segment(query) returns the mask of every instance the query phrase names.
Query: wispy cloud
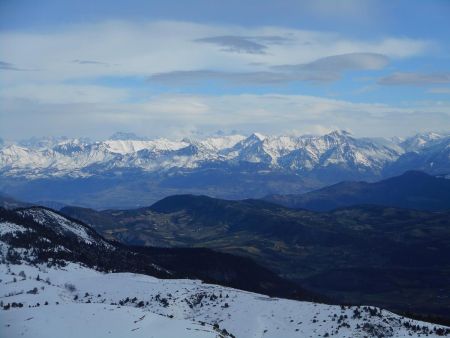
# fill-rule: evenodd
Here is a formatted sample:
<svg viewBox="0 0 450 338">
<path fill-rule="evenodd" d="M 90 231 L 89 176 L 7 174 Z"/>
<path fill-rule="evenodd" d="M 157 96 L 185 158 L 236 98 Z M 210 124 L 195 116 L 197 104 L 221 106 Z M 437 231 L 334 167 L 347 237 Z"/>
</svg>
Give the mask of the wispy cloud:
<svg viewBox="0 0 450 338">
<path fill-rule="evenodd" d="M 224 47 L 220 50 L 228 52 L 246 53 L 255 54 L 265 54 L 265 50 L 267 49 L 267 46 L 256 42 L 250 39 L 245 37 L 233 36 L 219 36 L 215 37 L 212 37 L 197 39 L 193 41 L 204 43 L 214 44 L 222 47 Z"/>
<path fill-rule="evenodd" d="M 104 65 L 108 66 L 109 65 L 108 63 L 92 60 L 83 60 L 75 59 L 70 62 L 82 65 Z"/>
<path fill-rule="evenodd" d="M 194 83 L 199 83 L 203 81 L 222 81 L 237 85 L 274 85 L 298 81 L 319 82 L 330 82 L 338 79 L 335 73 L 324 73 L 306 72 L 302 73 L 266 71 L 244 72 L 229 72 L 206 70 L 197 70 L 195 71 L 177 71 L 162 73 L 157 73 L 148 77 L 148 81 L 153 81 L 169 85 L 188 85 Z"/>
<path fill-rule="evenodd" d="M 266 54 L 266 51 L 269 45 L 277 45 L 286 43 L 290 41 L 288 38 L 280 36 L 216 36 L 212 37 L 201 38 L 194 40 L 196 42 L 213 44 L 222 47 L 221 51 L 230 52 L 240 53 L 259 54 Z"/>
<path fill-rule="evenodd" d="M 153 74 L 148 78 L 149 80 L 167 84 L 173 84 L 180 85 L 194 83 L 209 80 L 218 80 L 238 84 L 268 85 L 293 82 L 298 81 L 303 81 L 319 83 L 336 81 L 340 78 L 343 72 L 353 70 L 372 70 L 384 68 L 390 60 L 385 56 L 380 54 L 370 53 L 349 53 L 351 54 L 336 55 L 318 59 L 309 63 L 290 65 L 279 65 L 271 67 L 266 71 L 231 72 L 207 70 L 177 71 Z"/>
<path fill-rule="evenodd" d="M 397 72 L 382 78 L 378 80 L 378 84 L 385 85 L 410 85 L 421 86 L 426 85 L 441 84 L 450 83 L 450 72 L 423 73 L 409 72 Z"/>
<path fill-rule="evenodd" d="M 25 71 L 26 69 L 19 68 L 13 64 L 8 62 L 0 61 L 0 70 L 20 71 Z"/>
<path fill-rule="evenodd" d="M 389 62 L 389 58 L 385 55 L 374 53 L 347 53 L 349 54 L 334 55 L 318 59 L 309 63 L 290 65 L 273 66 L 274 69 L 288 71 L 306 71 L 329 72 L 334 72 L 339 73 L 344 71 L 359 70 L 374 70 L 384 68 Z"/>
</svg>

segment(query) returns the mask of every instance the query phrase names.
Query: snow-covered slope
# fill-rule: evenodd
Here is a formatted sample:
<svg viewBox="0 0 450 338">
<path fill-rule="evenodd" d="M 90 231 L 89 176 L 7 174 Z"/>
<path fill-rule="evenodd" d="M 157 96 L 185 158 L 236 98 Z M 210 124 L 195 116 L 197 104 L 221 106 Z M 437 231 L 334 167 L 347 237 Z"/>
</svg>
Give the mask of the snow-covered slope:
<svg viewBox="0 0 450 338">
<path fill-rule="evenodd" d="M 56 234 L 63 236 L 69 236 L 75 238 L 79 241 L 87 244 L 91 244 L 95 243 L 110 247 L 110 245 L 104 241 L 91 229 L 77 222 L 72 221 L 64 217 L 49 209 L 37 207 L 35 208 L 30 208 L 18 210 L 17 213 L 22 216 L 32 218 L 34 222 L 52 230 Z"/>
<path fill-rule="evenodd" d="M 448 175 L 450 172 L 450 135 L 441 135 L 434 133 L 430 133 L 422 135 L 417 135 L 401 144 L 408 151 L 399 157 L 398 160 L 388 166 L 386 171 L 390 174 L 399 174 L 406 168 L 412 168 L 433 174 L 442 175 Z"/>
<path fill-rule="evenodd" d="M 400 144 L 407 152 L 414 151 L 419 151 L 424 148 L 428 147 L 442 140 L 446 136 L 441 134 L 433 132 L 427 132 L 429 133 L 417 134 L 401 142 Z"/>
<path fill-rule="evenodd" d="M 5 311 L 0 320 L 4 337 L 12 337 L 49 338 L 55 337 L 74 338 L 84 337 L 89 338 L 98 338 L 109 337 L 113 338 L 136 337 L 172 338 L 176 337 L 197 338 L 215 338 L 220 336 L 214 328 L 186 320 L 174 319 L 143 311 L 137 308 L 127 307 L 119 308 L 115 306 L 100 304 L 63 304 L 59 305 L 51 305 L 17 310 Z"/>
<path fill-rule="evenodd" d="M 279 299 L 203 283 L 192 280 L 163 280 L 148 276 L 125 273 L 103 273 L 71 263 L 62 268 L 54 267 L 49 268 L 44 265 L 0 265 L 1 293 L 2 308 L 0 314 L 2 337 L 60 337 L 62 332 L 67 332 L 63 337 L 225 337 L 232 336 L 246 338 L 272 337 L 276 338 L 305 337 L 415 337 L 423 336 L 436 337 L 440 334 L 450 333 L 448 328 L 404 318 L 384 310 L 372 307 L 343 307 Z"/>
<path fill-rule="evenodd" d="M 445 136 L 434 133 L 417 135 L 410 139 L 396 142 L 383 139 L 359 139 L 344 131 L 336 131 L 320 136 L 266 136 L 256 133 L 249 136 L 235 135 L 207 138 L 202 140 L 186 139 L 175 141 L 164 139 L 148 140 L 140 138 L 130 140 L 131 135 L 119 134 L 109 140 L 98 142 L 91 142 L 81 139 L 56 138 L 23 142 L 18 144 L 8 144 L 0 147 L 0 175 L 8 177 L 25 177 L 29 178 L 48 177 L 85 177 L 104 174 L 114 171 L 136 169 L 146 172 L 154 172 L 180 168 L 195 169 L 210 165 L 238 166 L 244 163 L 256 163 L 268 169 L 299 173 L 338 167 L 345 170 L 378 174 L 388 165 L 393 163 L 406 152 L 419 152 L 426 151 L 427 147 L 445 141 L 442 147 L 448 146 L 450 141 Z"/>
<path fill-rule="evenodd" d="M 69 219 L 49 209 L 38 207 L 33 207 L 13 210 L 7 210 L 0 208 L 0 257 L 2 262 L 36 264 L 45 263 L 60 265 L 64 262 L 73 262 L 80 263 L 90 267 L 105 271 L 127 271 L 147 273 L 157 276 L 170 277 L 172 273 L 155 264 L 146 256 L 131 252 L 128 248 L 108 242 L 88 226 L 74 220 Z"/>
</svg>

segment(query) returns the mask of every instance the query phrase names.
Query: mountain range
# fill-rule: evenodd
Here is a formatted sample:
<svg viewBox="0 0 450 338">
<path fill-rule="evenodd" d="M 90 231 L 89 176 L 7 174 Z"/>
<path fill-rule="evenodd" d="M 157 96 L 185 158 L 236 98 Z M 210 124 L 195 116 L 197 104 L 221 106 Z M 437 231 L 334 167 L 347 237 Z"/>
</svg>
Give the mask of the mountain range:
<svg viewBox="0 0 450 338">
<path fill-rule="evenodd" d="M 447 175 L 450 171 L 450 137 L 448 133 L 434 133 L 418 134 L 407 139 L 357 138 L 344 131 L 334 131 L 323 136 L 266 136 L 256 133 L 249 136 L 233 135 L 175 141 L 164 139 L 150 140 L 126 133 L 115 134 L 107 140 L 94 142 L 84 139 L 52 138 L 28 140 L 14 143 L 4 142 L 0 149 L 0 189 L 19 199 L 30 201 L 47 201 L 99 208 L 123 208 L 149 205 L 166 196 L 183 193 L 200 194 L 229 199 L 256 198 L 271 194 L 297 194 L 313 190 L 345 180 L 363 180 L 372 181 L 402 173 L 408 170 L 419 170 L 435 175 Z"/>
</svg>

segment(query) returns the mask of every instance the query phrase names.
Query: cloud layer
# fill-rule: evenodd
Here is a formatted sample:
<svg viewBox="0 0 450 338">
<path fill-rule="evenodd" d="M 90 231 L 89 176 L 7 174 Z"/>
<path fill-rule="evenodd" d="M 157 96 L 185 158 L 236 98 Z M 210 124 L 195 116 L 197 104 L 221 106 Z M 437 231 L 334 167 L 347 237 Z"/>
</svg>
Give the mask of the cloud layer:
<svg viewBox="0 0 450 338">
<path fill-rule="evenodd" d="M 16 67 L 26 69 L 40 69 L 39 74 L 20 74 L 16 72 L 9 72 L 3 75 L 0 83 L 11 85 L 24 81 L 62 81 L 75 78 L 106 76 L 146 76 L 168 72 L 209 70 L 219 72 L 255 72 L 255 64 L 259 64 L 257 71 L 269 71 L 272 66 L 308 64 L 310 68 L 322 67 L 333 62 L 340 68 L 351 68 L 358 64 L 367 68 L 368 63 L 383 64 L 382 56 L 393 59 L 410 57 L 424 53 L 430 45 L 429 41 L 400 38 L 387 38 L 370 41 L 351 39 L 336 34 L 275 27 L 248 28 L 233 26 L 207 25 L 182 22 L 167 22 L 135 23 L 111 21 L 104 23 L 74 26 L 55 32 L 19 33 L 7 32 L 0 33 L 0 44 L 9 48 L 0 49 L 0 59 L 5 67 L 9 65 L 21 65 Z M 354 53 L 351 61 L 349 56 L 327 60 L 326 57 Z M 378 59 L 373 54 L 382 55 Z"/>
<path fill-rule="evenodd" d="M 450 118 L 450 104 L 435 102 L 424 102 L 420 104 L 396 106 L 383 104 L 353 103 L 347 101 L 300 95 L 256 94 L 222 95 L 218 96 L 175 94 L 156 95 L 142 102 L 134 103 L 124 102 L 119 96 L 125 94 L 114 90 L 98 93 L 91 97 L 80 98 L 67 95 L 78 91 L 72 88 L 68 92 L 60 94 L 61 100 L 52 102 L 45 99 L 44 92 L 41 98 L 23 99 L 15 97 L 3 98 L 3 108 L 0 114 L 0 120 L 8 122 L 0 125 L 0 134 L 5 138 L 18 138 L 33 135 L 47 135 L 90 136 L 105 137 L 117 130 L 130 130 L 146 136 L 180 138 L 190 134 L 219 130 L 238 130 L 244 133 L 258 131 L 269 134 L 290 132 L 307 133 L 320 133 L 333 129 L 344 129 L 352 131 L 356 136 L 380 136 L 407 135 L 420 131 L 445 129 Z"/>
<path fill-rule="evenodd" d="M 390 36 L 374 39 L 358 39 L 334 33 L 268 26 L 249 27 L 170 21 L 140 22 L 108 21 L 99 23 L 68 26 L 49 32 L 0 32 L 0 45 L 9 47 L 0 49 L 0 99 L 2 103 L 0 110 L 0 134 L 7 139 L 32 135 L 59 134 L 91 136 L 105 136 L 116 130 L 132 130 L 148 136 L 170 136 L 195 131 L 231 129 L 272 133 L 296 130 L 303 132 L 321 131 L 334 128 L 351 129 L 357 135 L 394 135 L 449 125 L 449 108 L 447 104 L 409 102 L 407 106 L 401 104 L 353 103 L 346 99 L 337 100 L 302 94 L 301 90 L 286 96 L 278 94 L 276 85 L 298 83 L 312 86 L 329 86 L 353 73 L 392 72 L 392 64 L 421 56 L 433 47 L 433 41 Z M 441 84 L 450 82 L 448 74 L 393 73 L 379 80 L 378 85 L 397 84 Z M 209 91 L 210 81 L 224 82 L 234 88 L 242 85 L 250 86 L 253 93 L 238 89 L 231 95 Z M 200 94 L 188 94 L 192 83 L 202 84 Z M 260 85 L 266 86 L 266 93 L 257 93 Z M 405 119 L 408 126 L 399 129 Z"/>
</svg>

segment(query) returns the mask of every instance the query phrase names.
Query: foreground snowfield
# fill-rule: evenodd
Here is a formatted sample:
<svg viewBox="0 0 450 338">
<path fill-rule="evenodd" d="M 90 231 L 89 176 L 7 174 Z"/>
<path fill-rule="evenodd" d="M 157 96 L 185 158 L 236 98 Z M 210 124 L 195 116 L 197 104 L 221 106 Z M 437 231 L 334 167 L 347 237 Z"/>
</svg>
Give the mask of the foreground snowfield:
<svg viewBox="0 0 450 338">
<path fill-rule="evenodd" d="M 0 300 L 8 310 L 0 309 L 0 337 L 58 338 L 63 337 L 142 337 L 169 338 L 200 337 L 225 337 L 233 335 L 238 338 L 269 337 L 287 338 L 294 337 L 417 337 L 421 336 L 438 337 L 435 330 L 443 327 L 397 316 L 387 311 L 365 307 L 342 307 L 272 298 L 265 296 L 190 280 L 164 280 L 142 275 L 126 273 L 103 273 L 72 263 L 63 268 L 41 266 L 0 264 Z"/>
<path fill-rule="evenodd" d="M 172 320 L 162 316 L 147 312 L 131 307 L 123 307 L 119 308 L 110 305 L 96 304 L 67 304 L 63 305 L 51 305 L 43 307 L 14 310 L 2 313 L 1 322 L 2 326 L 1 337 L 23 337 L 38 338 L 61 337 L 69 338 L 92 337 L 114 337 L 118 338 L 129 337 L 161 338 L 190 337 L 200 337 L 204 338 L 217 337 L 216 333 L 211 327 L 207 328 L 197 323 L 193 323 L 185 320 Z"/>
</svg>

